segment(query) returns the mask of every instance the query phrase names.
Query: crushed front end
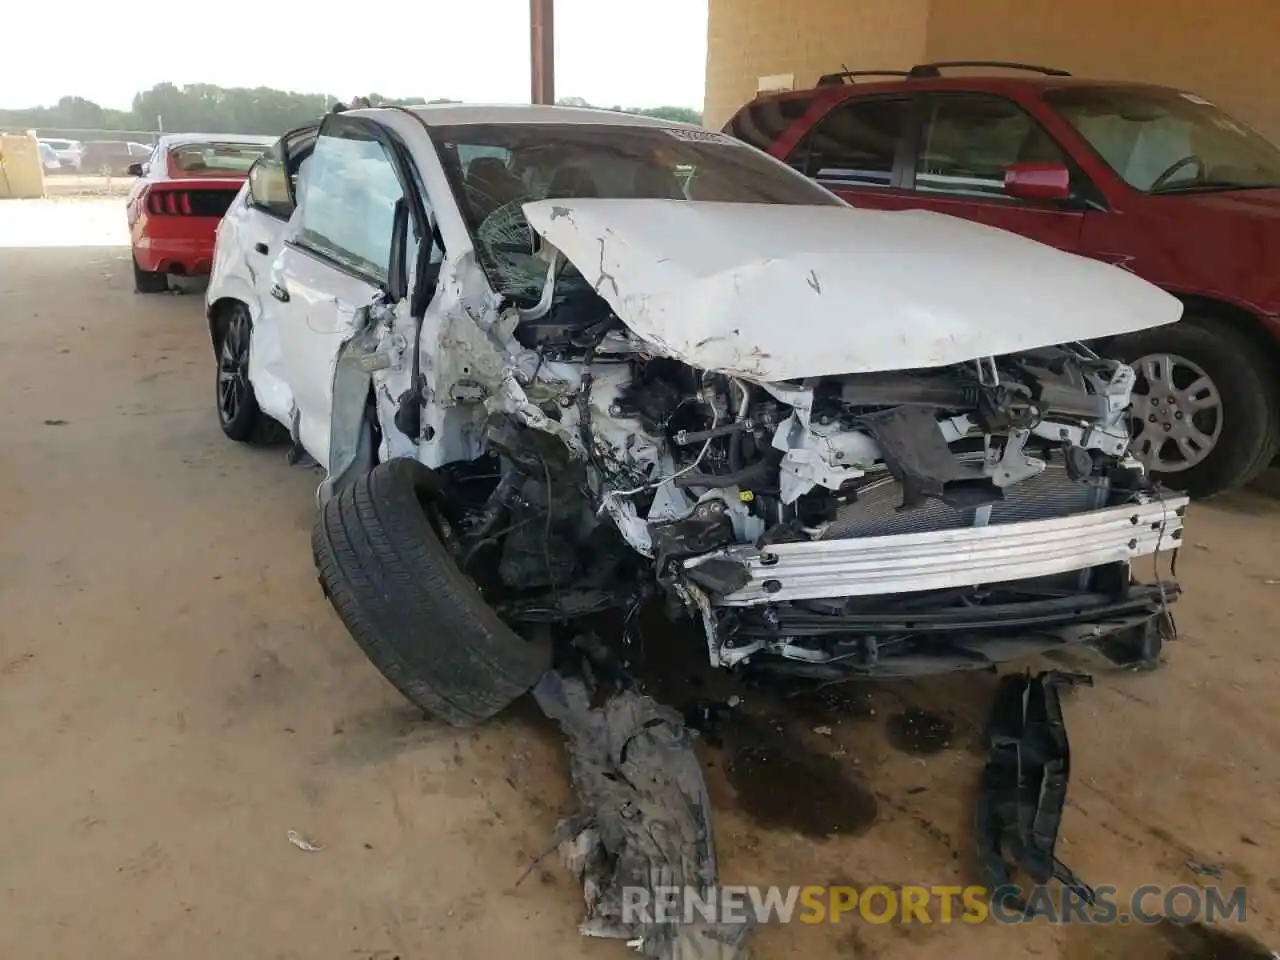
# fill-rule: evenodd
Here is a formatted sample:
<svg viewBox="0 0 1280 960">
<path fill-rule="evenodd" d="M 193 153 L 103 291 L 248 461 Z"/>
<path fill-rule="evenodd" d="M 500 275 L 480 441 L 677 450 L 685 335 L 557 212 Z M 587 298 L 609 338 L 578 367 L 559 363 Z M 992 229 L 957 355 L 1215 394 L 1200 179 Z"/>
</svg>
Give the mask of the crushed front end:
<svg viewBox="0 0 1280 960">
<path fill-rule="evenodd" d="M 822 680 L 857 674 L 906 675 L 985 666 L 1086 640 L 1127 661 L 1153 661 L 1171 624 L 1167 607 L 1178 597 L 1177 583 L 1160 577 L 1157 554 L 1179 547 L 1187 498 L 1158 488 L 1128 452 L 1132 370 L 1076 343 L 927 369 L 768 382 L 703 370 L 656 352 L 602 309 L 574 329 L 530 319 L 516 331 L 532 374 L 508 378 L 506 413 L 491 420 L 487 439 L 502 478 L 468 523 L 463 552 L 493 556 L 490 601 L 508 621 L 565 620 L 661 594 L 673 615 L 690 615 L 701 624 L 713 665 L 771 670 Z"/>
<path fill-rule="evenodd" d="M 1168 606 L 1179 593 L 1176 583 L 1160 579 L 1155 554 L 1179 546 L 1187 498 L 1158 489 L 1129 454 L 1128 411 L 1133 372 L 1076 344 L 933 369 L 764 384 L 700 371 L 668 358 L 614 356 L 574 406 L 596 480 L 598 511 L 612 515 L 629 543 L 648 557 L 669 600 L 700 619 L 714 665 L 764 667 L 823 680 L 855 673 L 909 674 L 983 666 L 1075 641 L 1123 638 L 1134 659 L 1150 659 L 1168 625 Z"/>
</svg>

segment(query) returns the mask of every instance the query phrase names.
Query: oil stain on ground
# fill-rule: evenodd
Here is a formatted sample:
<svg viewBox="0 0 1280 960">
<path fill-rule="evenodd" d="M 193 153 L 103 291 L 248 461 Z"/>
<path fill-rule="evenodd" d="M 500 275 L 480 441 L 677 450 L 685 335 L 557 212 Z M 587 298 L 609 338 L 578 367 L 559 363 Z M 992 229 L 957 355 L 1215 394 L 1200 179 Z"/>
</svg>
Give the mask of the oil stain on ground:
<svg viewBox="0 0 1280 960">
<path fill-rule="evenodd" d="M 1150 925 L 1075 926 L 1070 928 L 1061 954 L 1062 960 L 1274 960 L 1278 955 L 1248 935 L 1198 923 L 1184 924 L 1165 919 Z"/>
<path fill-rule="evenodd" d="M 836 759 L 815 751 L 776 722 L 741 715 L 724 731 L 726 747 L 726 773 L 742 811 L 767 828 L 792 831 L 814 839 L 866 833 L 878 815 L 878 801 L 866 785 L 851 777 Z"/>
<path fill-rule="evenodd" d="M 921 709 L 909 709 L 889 717 L 886 730 L 890 744 L 902 752 L 913 755 L 927 756 L 938 753 L 951 746 L 954 734 L 954 723 L 941 715 Z"/>
</svg>

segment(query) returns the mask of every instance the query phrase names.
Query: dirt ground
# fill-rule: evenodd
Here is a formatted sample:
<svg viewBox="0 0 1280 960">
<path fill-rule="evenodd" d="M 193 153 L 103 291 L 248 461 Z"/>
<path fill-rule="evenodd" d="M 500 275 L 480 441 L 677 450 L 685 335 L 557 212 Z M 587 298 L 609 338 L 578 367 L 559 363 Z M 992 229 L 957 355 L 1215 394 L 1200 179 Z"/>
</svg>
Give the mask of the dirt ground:
<svg viewBox="0 0 1280 960">
<path fill-rule="evenodd" d="M 362 657 L 319 593 L 308 549 L 317 475 L 285 464 L 282 452 L 245 449 L 223 439 L 213 413 L 213 372 L 199 295 L 134 296 L 119 201 L 8 201 L 0 207 L 0 825 L 0 956 L 252 958 L 624 958 L 625 946 L 580 938 L 581 891 L 553 857 L 518 887 L 514 882 L 573 803 L 558 733 L 525 702 L 476 731 L 460 732 L 417 716 Z M 1155 673 L 1126 673 L 1090 660 L 1098 685 L 1071 693 L 1065 707 L 1073 750 L 1073 775 L 1059 853 L 1085 880 L 1128 890 L 1140 884 L 1208 884 L 1188 863 L 1220 867 L 1224 885 L 1248 887 L 1248 936 L 1280 945 L 1280 700 L 1277 696 L 1280 501 L 1246 491 L 1193 507 L 1178 572 L 1187 594 L 1175 607 L 1181 635 Z M 725 884 L 957 884 L 976 881 L 969 820 L 981 759 L 976 746 L 995 682 L 992 676 L 847 688 L 837 697 L 780 705 L 765 692 L 749 691 L 721 746 L 704 749 Z M 861 958 L 1216 958 L 1266 956 L 1255 948 L 1145 928 L 872 924 L 849 918 L 839 925 L 761 928 L 753 942 L 761 960 Z M 646 657 L 698 642 L 657 622 L 648 630 Z M 325 847 L 305 853 L 286 839 L 291 829 Z M 702 694 L 684 683 L 676 698 Z"/>
</svg>

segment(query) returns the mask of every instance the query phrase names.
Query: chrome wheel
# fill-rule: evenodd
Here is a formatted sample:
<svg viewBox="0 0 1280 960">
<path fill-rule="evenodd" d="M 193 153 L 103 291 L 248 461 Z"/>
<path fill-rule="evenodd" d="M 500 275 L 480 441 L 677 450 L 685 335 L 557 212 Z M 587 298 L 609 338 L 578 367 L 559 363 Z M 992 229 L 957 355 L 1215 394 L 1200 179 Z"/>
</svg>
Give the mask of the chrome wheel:
<svg viewBox="0 0 1280 960">
<path fill-rule="evenodd" d="M 1132 363 L 1137 378 L 1132 400 L 1133 452 L 1150 470 L 1162 473 L 1176 473 L 1200 464 L 1210 455 L 1218 441 L 1223 427 L 1222 399 L 1217 385 L 1198 364 L 1175 354 L 1146 354 Z"/>
<path fill-rule="evenodd" d="M 248 372 L 250 337 L 249 324 L 243 310 L 237 310 L 230 319 L 223 338 L 218 359 L 218 409 L 223 425 L 230 424 L 237 420 L 244 408 L 250 389 Z"/>
</svg>

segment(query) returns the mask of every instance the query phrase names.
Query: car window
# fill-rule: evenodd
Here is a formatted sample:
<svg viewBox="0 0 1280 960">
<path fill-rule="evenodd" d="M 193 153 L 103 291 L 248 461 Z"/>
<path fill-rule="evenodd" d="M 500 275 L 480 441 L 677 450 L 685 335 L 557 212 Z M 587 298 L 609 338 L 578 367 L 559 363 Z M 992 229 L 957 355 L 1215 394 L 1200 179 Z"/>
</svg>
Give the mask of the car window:
<svg viewBox="0 0 1280 960">
<path fill-rule="evenodd" d="M 1003 97 L 980 95 L 955 95 L 931 98 L 926 105 L 916 166 L 915 185 L 917 191 L 1010 199 L 1004 192 L 1005 171 L 1012 165 L 1025 162 L 1066 164 L 1066 157 L 1057 145 L 1029 115 L 1013 102 Z"/>
<path fill-rule="evenodd" d="M 284 160 L 283 142 L 277 142 L 265 152 L 249 171 L 249 196 L 252 204 L 266 213 L 286 221 L 292 214 L 294 207 Z"/>
<path fill-rule="evenodd" d="M 170 168 L 186 177 L 239 175 L 245 173 L 263 153 L 264 145 L 228 141 L 187 144 L 175 147 L 169 151 Z"/>
<path fill-rule="evenodd" d="M 298 177 L 303 164 L 313 154 L 319 130 L 315 127 L 308 127 L 287 134 L 284 141 L 288 180 L 291 202 L 296 202 Z"/>
<path fill-rule="evenodd" d="M 1141 191 L 1176 192 L 1275 187 L 1280 184 L 1280 149 L 1236 119 L 1196 95 L 1158 88 L 1121 88 L 1093 87 L 1050 91 L 1044 99 L 1068 121 L 1116 174 L 1132 187 Z"/>
<path fill-rule="evenodd" d="M 725 132 L 762 150 L 768 151 L 782 134 L 796 121 L 803 117 L 812 103 L 812 98 L 791 96 L 754 102 L 745 106 L 733 117 L 725 128 Z"/>
<path fill-rule="evenodd" d="M 799 145 L 788 160 L 791 165 L 829 187 L 887 187 L 892 185 L 896 154 L 906 127 L 908 100 L 879 98 L 846 101 L 828 113 Z"/>
<path fill-rule="evenodd" d="M 345 130 L 338 134 L 319 135 L 313 153 L 301 170 L 298 187 L 300 215 L 298 240 L 308 247 L 381 283 L 387 279 L 391 248 L 395 205 L 404 196 L 392 160 L 381 143 L 356 130 Z"/>
</svg>

